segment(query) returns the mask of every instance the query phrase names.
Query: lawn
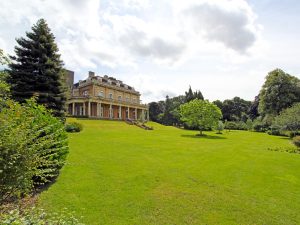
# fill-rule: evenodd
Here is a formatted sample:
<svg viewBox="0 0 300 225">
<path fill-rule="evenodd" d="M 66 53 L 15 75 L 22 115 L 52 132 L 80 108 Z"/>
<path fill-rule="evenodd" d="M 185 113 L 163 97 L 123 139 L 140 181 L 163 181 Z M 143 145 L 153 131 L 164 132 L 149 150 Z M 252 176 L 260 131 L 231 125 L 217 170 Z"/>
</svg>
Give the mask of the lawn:
<svg viewBox="0 0 300 225">
<path fill-rule="evenodd" d="M 85 126 L 82 132 L 69 135 L 70 151 L 67 162 L 58 179 L 50 188 L 42 193 L 40 197 L 40 204 L 50 210 L 59 211 L 65 207 L 83 217 L 82 221 L 88 224 L 228 224 L 300 224 L 300 155 L 268 150 L 270 148 L 292 146 L 288 139 L 255 132 L 237 131 L 225 132 L 221 135 L 206 131 L 207 137 L 195 137 L 196 131 L 188 131 L 152 123 L 148 124 L 154 127 L 154 131 L 149 131 L 117 121 L 84 120 L 77 120 Z"/>
</svg>

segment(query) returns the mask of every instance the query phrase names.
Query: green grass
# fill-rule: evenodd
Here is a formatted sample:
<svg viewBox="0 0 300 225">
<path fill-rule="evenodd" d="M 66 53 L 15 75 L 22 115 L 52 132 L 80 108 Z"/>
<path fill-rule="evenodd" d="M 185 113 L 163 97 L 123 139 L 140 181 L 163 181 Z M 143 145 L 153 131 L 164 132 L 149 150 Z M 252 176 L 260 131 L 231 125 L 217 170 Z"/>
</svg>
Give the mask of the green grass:
<svg viewBox="0 0 300 225">
<path fill-rule="evenodd" d="M 134 126 L 127 125 L 123 122 L 88 120 L 77 120 L 84 125 L 84 130 L 80 133 L 73 133 L 69 135 L 70 151 L 67 162 L 55 184 L 40 195 L 40 203 L 49 210 L 59 211 L 65 207 L 83 217 L 83 221 L 87 224 L 227 224 L 300 224 L 300 155 L 283 152 L 269 151 L 268 148 L 283 147 L 292 147 L 288 139 L 255 132 L 237 131 L 225 132 L 221 135 L 217 135 L 213 132 L 206 132 L 207 137 L 195 137 L 196 131 L 188 131 L 152 123 L 148 124 L 154 127 L 154 131 L 146 131 Z"/>
</svg>

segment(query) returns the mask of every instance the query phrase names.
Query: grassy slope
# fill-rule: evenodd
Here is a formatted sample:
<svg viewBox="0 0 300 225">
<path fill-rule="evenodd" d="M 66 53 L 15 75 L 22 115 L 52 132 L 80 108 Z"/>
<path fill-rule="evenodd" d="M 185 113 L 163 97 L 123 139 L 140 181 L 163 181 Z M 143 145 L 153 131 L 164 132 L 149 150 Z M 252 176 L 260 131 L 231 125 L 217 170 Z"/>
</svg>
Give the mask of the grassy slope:
<svg viewBox="0 0 300 225">
<path fill-rule="evenodd" d="M 122 122 L 80 120 L 84 125 L 84 131 L 78 134 L 70 134 L 70 153 L 67 164 L 63 169 L 58 181 L 41 195 L 41 204 L 55 211 L 65 207 L 84 217 L 84 221 L 88 224 L 300 224 L 300 155 L 280 152 L 267 151 L 267 147 L 286 146 L 291 145 L 287 139 L 259 133 L 240 131 L 226 132 L 222 135 L 217 135 L 211 132 L 207 138 L 194 137 L 195 131 L 186 131 L 171 127 L 166 127 L 151 123 L 155 130 L 149 132 Z"/>
</svg>

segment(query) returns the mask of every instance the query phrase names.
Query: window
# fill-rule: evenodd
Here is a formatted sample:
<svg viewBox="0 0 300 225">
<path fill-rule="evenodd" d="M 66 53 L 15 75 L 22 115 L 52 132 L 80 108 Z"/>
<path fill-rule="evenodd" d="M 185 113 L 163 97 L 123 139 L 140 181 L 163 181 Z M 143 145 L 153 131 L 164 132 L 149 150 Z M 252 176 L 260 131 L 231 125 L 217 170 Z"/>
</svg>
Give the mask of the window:
<svg viewBox="0 0 300 225">
<path fill-rule="evenodd" d="M 111 93 L 109 93 L 109 99 L 113 99 L 113 94 Z"/>
<path fill-rule="evenodd" d="M 88 91 L 86 90 L 84 91 L 83 91 L 82 95 L 84 96 L 88 96 Z"/>
<path fill-rule="evenodd" d="M 122 100 L 122 96 L 119 95 L 118 97 L 118 101 L 121 101 Z"/>
<path fill-rule="evenodd" d="M 99 97 L 104 97 L 104 95 L 103 91 L 100 91 L 98 94 Z"/>
<path fill-rule="evenodd" d="M 136 103 L 136 98 L 133 98 L 132 101 L 134 103 Z"/>
<path fill-rule="evenodd" d="M 126 101 L 129 102 L 130 98 L 129 100 L 129 97 L 126 97 Z"/>
</svg>

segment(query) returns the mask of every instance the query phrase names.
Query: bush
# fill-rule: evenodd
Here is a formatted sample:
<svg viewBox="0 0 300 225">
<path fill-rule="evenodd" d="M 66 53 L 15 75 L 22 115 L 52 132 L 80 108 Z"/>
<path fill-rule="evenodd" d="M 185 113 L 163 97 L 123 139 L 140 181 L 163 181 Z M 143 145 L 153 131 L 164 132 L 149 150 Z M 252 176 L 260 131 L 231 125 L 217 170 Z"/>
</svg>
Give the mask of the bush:
<svg viewBox="0 0 300 225">
<path fill-rule="evenodd" d="M 0 203 L 14 197 L 18 197 L 31 191 L 33 187 L 43 185 L 52 181 L 59 175 L 59 169 L 63 166 L 68 150 L 67 135 L 64 130 L 64 126 L 61 121 L 54 117 L 46 110 L 44 106 L 37 105 L 34 100 L 30 100 L 26 103 L 21 105 L 11 100 L 7 100 L 5 108 L 0 113 L 0 199 Z"/>
<path fill-rule="evenodd" d="M 72 122 L 65 125 L 65 130 L 68 132 L 78 132 L 82 131 L 83 127 L 82 124 L 76 122 Z"/>
<path fill-rule="evenodd" d="M 222 134 L 222 132 L 224 129 L 224 125 L 222 121 L 219 121 L 218 124 L 217 128 L 216 128 L 218 132 L 216 133 L 218 134 Z"/>
<path fill-rule="evenodd" d="M 295 136 L 297 137 L 294 137 L 292 141 L 293 141 L 293 143 L 296 147 L 300 148 L 300 136 Z"/>
<path fill-rule="evenodd" d="M 9 225 L 13 224 L 20 225 L 34 224 L 43 225 L 59 225 L 68 224 L 77 225 L 81 224 L 77 218 L 75 218 L 73 214 L 68 212 L 69 211 L 65 210 L 59 214 L 55 213 L 50 214 L 46 213 L 43 209 L 38 209 L 33 207 L 33 208 L 28 209 L 24 210 L 15 209 L 10 211 L 10 212 L 0 215 L 1 224 L 4 225 Z"/>
<path fill-rule="evenodd" d="M 268 129 L 268 125 L 257 119 L 257 121 L 256 119 L 253 123 L 253 130 L 257 132 L 266 132 Z"/>
<path fill-rule="evenodd" d="M 288 137 L 293 138 L 297 136 L 300 136 L 300 132 L 298 131 L 292 131 L 294 132 L 290 131 L 287 131 L 287 136 L 290 136 Z"/>
<path fill-rule="evenodd" d="M 225 129 L 232 130 L 247 130 L 247 124 L 245 122 L 241 121 L 226 121 L 225 124 Z"/>
</svg>

